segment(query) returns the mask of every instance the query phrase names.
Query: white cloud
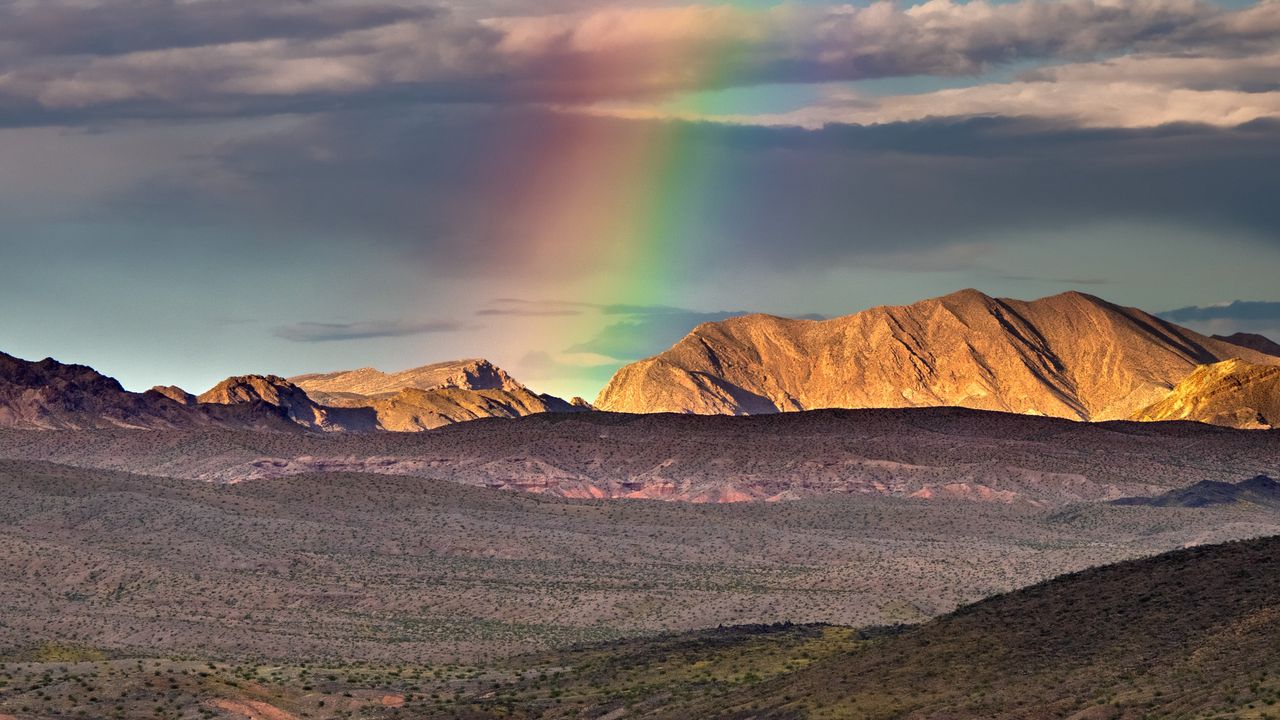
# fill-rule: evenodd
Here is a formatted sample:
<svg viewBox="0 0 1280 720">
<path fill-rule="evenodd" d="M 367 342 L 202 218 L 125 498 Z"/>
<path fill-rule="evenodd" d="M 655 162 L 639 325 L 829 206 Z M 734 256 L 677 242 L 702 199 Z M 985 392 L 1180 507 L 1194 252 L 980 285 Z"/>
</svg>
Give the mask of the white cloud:
<svg viewBox="0 0 1280 720">
<path fill-rule="evenodd" d="M 258 17 L 250 4 L 199 0 L 188 3 L 162 3 L 164 22 L 155 29 L 176 38 L 165 44 L 146 34 L 123 35 L 114 45 L 85 28 L 104 6 L 58 3 L 59 13 L 39 24 L 12 5 L 0 17 L 28 29 L 0 77 L 0 107 L 19 123 L 24 112 L 40 123 L 40 112 L 127 113 L 132 106 L 144 106 L 148 113 L 213 114 L 296 109 L 306 98 L 340 96 L 503 101 L 576 101 L 650 97 L 687 90 L 771 82 L 808 83 L 908 75 L 977 75 L 994 66 L 1023 60 L 1090 60 L 1120 52 L 1238 56 L 1275 51 L 1276 1 L 1236 12 L 1193 0 L 1023 0 L 1011 3 L 931 1 L 903 8 L 885 1 L 864 7 L 783 5 L 757 11 L 716 4 L 641 8 L 617 5 L 569 14 L 471 19 L 457 13 L 373 5 L 325 20 L 309 3 L 290 3 L 288 13 Z M 1025 105 L 1072 101 L 1082 90 L 1016 83 L 983 92 L 934 95 L 928 100 L 983 108 L 1011 98 Z M 1214 116 L 1236 117 L 1270 110 L 1269 99 L 1232 113 L 1226 96 L 1175 97 L 1172 111 L 1148 107 L 1151 117 L 1180 113 L 1184 105 L 1205 100 Z M 923 112 L 906 99 L 881 104 L 884 117 L 918 116 Z M 1274 65 L 1260 61 L 1246 70 L 1255 83 Z M 129 3 L 141 23 L 157 1 Z M 1096 65 L 1093 73 L 1127 73 L 1127 60 L 1115 66 Z M 218 32 L 198 33 L 196 24 L 217 19 Z M 1176 74 L 1184 70 L 1175 62 L 1151 73 Z M 240 7 L 246 23 L 226 17 Z M 76 42 L 58 38 L 77 27 Z"/>
<path fill-rule="evenodd" d="M 1196 123 L 1228 127 L 1261 119 L 1280 118 L 1280 52 L 1240 57 L 1131 55 L 1094 62 L 1069 64 L 1037 69 L 1012 82 L 990 83 L 916 94 L 876 96 L 845 89 L 830 91 L 822 101 L 783 114 L 717 115 L 669 113 L 663 106 L 641 103 L 599 103 L 586 108 L 585 112 L 636 119 L 670 117 L 709 120 L 729 123 L 817 128 L 832 123 L 869 124 L 983 116 L 1034 117 L 1089 127 L 1139 128 L 1174 123 Z"/>
</svg>

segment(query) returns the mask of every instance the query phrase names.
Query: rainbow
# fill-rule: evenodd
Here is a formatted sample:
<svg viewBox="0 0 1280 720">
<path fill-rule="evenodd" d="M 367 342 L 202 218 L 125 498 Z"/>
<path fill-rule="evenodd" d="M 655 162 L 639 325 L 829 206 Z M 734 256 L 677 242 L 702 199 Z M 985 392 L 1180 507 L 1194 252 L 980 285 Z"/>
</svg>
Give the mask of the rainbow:
<svg viewBox="0 0 1280 720">
<path fill-rule="evenodd" d="M 674 119 L 786 111 L 808 104 L 815 92 L 795 85 L 739 87 L 735 79 L 744 75 L 774 13 L 791 11 L 759 0 L 739 0 L 729 3 L 626 10 L 600 10 L 573 17 L 503 19 L 494 27 L 516 39 L 503 51 L 539 64 L 531 71 L 553 91 L 496 104 L 498 120 L 476 145 L 475 163 L 464 183 L 483 189 L 486 216 L 466 225 L 477 233 L 472 244 L 486 263 L 506 263 L 528 297 L 565 312 L 507 321 L 498 357 L 518 367 L 522 357 L 539 353 L 561 364 L 550 391 L 593 396 L 604 373 L 632 359 L 573 352 L 609 325 L 630 323 L 632 346 L 658 349 L 671 341 L 669 323 L 642 320 L 639 313 L 602 314 L 581 306 L 701 307 L 696 274 L 719 264 L 710 252 L 731 244 L 745 199 L 726 150 L 714 137 L 710 124 Z M 490 344 L 473 351 L 484 356 L 494 351 Z M 557 55 L 564 45 L 575 50 Z"/>
<path fill-rule="evenodd" d="M 638 122 L 578 113 L 571 108 L 559 111 L 540 153 L 524 168 L 525 182 L 510 213 L 507 231 L 519 235 L 524 254 L 537 264 L 557 262 L 583 268 L 606 268 L 592 294 L 600 304 L 672 305 L 681 303 L 676 294 L 679 274 L 701 266 L 709 239 L 724 228 L 721 221 L 733 208 L 733 199 L 725 195 L 727 168 L 716 159 L 718 150 L 697 138 L 705 129 L 688 122 Z M 578 76 L 566 79 L 565 85 L 600 87 L 610 79 L 627 75 L 630 64 L 636 76 L 674 78 L 690 87 L 716 87 L 736 73 L 745 56 L 730 40 L 689 44 L 667 56 L 612 54 L 604 69 L 584 63 L 563 71 Z M 671 95 L 657 104 L 660 112 L 684 117 L 723 111 L 724 94 L 714 90 Z M 673 10 L 670 18 L 705 21 L 707 12 L 744 17 L 765 11 L 760 0 L 742 0 L 695 10 Z"/>
</svg>

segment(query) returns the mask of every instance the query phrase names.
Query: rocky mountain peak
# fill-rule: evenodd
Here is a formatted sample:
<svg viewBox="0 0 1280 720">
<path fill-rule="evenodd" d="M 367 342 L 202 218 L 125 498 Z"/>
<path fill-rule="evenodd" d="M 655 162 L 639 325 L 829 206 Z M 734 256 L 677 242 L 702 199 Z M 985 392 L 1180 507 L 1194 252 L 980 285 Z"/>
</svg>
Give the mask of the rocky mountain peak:
<svg viewBox="0 0 1280 720">
<path fill-rule="evenodd" d="M 991 297 L 979 291 L 969 289 L 903 306 L 883 306 L 824 321 L 796 320 L 767 315 L 749 315 L 701 325 L 666 352 L 622 368 L 599 395 L 594 406 L 605 411 L 717 414 L 754 414 L 826 408 L 953 406 L 1089 420 L 1123 419 L 1158 400 L 1199 365 L 1239 357 L 1253 363 L 1280 364 L 1280 359 L 1196 333 L 1134 308 L 1122 307 L 1085 293 L 1070 292 L 1031 301 Z"/>
</svg>

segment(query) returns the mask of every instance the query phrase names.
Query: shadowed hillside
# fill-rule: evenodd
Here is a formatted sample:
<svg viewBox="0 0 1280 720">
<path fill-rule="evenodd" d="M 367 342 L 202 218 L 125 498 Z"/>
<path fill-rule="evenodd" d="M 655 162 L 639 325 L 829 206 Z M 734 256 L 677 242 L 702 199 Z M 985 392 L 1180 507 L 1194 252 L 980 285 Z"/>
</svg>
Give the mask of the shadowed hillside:
<svg viewBox="0 0 1280 720">
<path fill-rule="evenodd" d="M 1115 505 L 1165 507 L 1206 507 L 1215 505 L 1246 504 L 1280 510 L 1280 482 L 1264 475 L 1260 475 L 1237 483 L 1225 483 L 1213 481 L 1202 481 L 1187 488 L 1178 489 L 1152 497 L 1123 498 L 1112 501 Z"/>
<path fill-rule="evenodd" d="M 632 498 L 710 502 L 793 499 L 826 495 L 866 494 L 1051 506 L 1159 493 L 1206 479 L 1230 482 L 1280 471 L 1280 442 L 1275 432 L 1241 431 L 1187 423 L 1082 423 L 1065 420 L 947 408 L 819 411 L 751 417 L 552 413 L 511 420 L 480 420 L 427 433 L 333 434 L 277 434 L 204 431 L 200 433 L 104 431 L 53 434 L 0 431 L 0 457 L 33 459 L 146 474 L 228 482 L 327 472 L 351 472 L 420 477 L 562 497 Z"/>
</svg>

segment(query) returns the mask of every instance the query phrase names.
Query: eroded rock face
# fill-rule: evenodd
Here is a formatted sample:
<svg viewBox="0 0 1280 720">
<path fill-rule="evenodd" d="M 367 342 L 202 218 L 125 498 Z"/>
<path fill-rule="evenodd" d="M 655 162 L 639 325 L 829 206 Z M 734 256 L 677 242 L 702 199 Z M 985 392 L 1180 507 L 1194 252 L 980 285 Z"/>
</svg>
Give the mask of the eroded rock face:
<svg viewBox="0 0 1280 720">
<path fill-rule="evenodd" d="M 210 405 L 232 405 L 267 406 L 275 408 L 291 421 L 305 428 L 332 432 L 363 431 L 375 430 L 378 426 L 375 414 L 367 408 L 333 408 L 322 405 L 312 400 L 305 391 L 282 377 L 271 375 L 246 375 L 229 378 L 196 398 L 199 403 Z"/>
<path fill-rule="evenodd" d="M 1280 366 L 1251 364 L 1240 360 L 1228 360 L 1198 368 L 1183 380 L 1164 398 L 1136 413 L 1134 419 L 1144 421 L 1187 420 L 1245 429 L 1280 429 Z"/>
<path fill-rule="evenodd" d="M 512 418 L 547 412 L 572 412 L 580 410 L 557 398 L 535 394 L 523 387 L 512 390 L 498 388 L 473 390 L 456 387 L 443 387 L 429 390 L 405 389 L 392 396 L 374 400 L 372 406 L 376 412 L 381 426 L 386 430 L 411 432 L 432 429 L 459 422 L 487 418 Z"/>
<path fill-rule="evenodd" d="M 546 412 L 572 412 L 590 409 L 573 405 L 553 396 L 534 393 L 498 367 L 483 359 L 469 359 L 430 365 L 397 373 L 387 373 L 371 368 L 331 373 L 299 376 L 291 379 L 315 400 L 332 406 L 352 408 L 372 408 L 382 429 L 403 432 L 413 432 L 438 428 L 459 422 L 487 418 L 511 418 Z"/>
<path fill-rule="evenodd" d="M 373 368 L 297 376 L 289 379 L 318 399 L 328 394 L 374 397 L 389 396 L 406 389 L 429 390 L 446 387 L 474 390 L 516 390 L 525 388 L 503 370 L 484 359 L 466 359 L 433 364 L 389 374 Z"/>
<path fill-rule="evenodd" d="M 169 385 L 171 386 L 154 386 L 149 392 L 162 396 L 186 406 L 193 406 L 199 403 L 196 396 L 188 392 L 177 386 Z"/>
<path fill-rule="evenodd" d="M 157 389 L 143 393 L 128 392 L 117 381 L 87 366 L 62 363 L 52 359 L 29 361 L 0 353 L 0 426 L 39 430 L 111 428 L 152 429 L 181 429 L 212 426 L 231 428 L 281 431 L 293 428 L 275 415 L 250 408 L 200 407 Z"/>
<path fill-rule="evenodd" d="M 596 409 L 632 413 L 758 414 L 826 408 L 953 406 L 1089 420 L 1125 419 L 1166 395 L 1170 389 L 1200 365 L 1237 357 L 1258 364 L 1280 364 L 1280 358 L 1198 334 L 1136 309 L 1117 306 L 1093 296 L 1072 292 L 1032 301 L 992 298 L 972 289 L 906 306 L 874 308 L 849 316 L 819 322 L 754 314 L 700 326 L 666 352 L 622 368 L 595 400 Z"/>
</svg>

